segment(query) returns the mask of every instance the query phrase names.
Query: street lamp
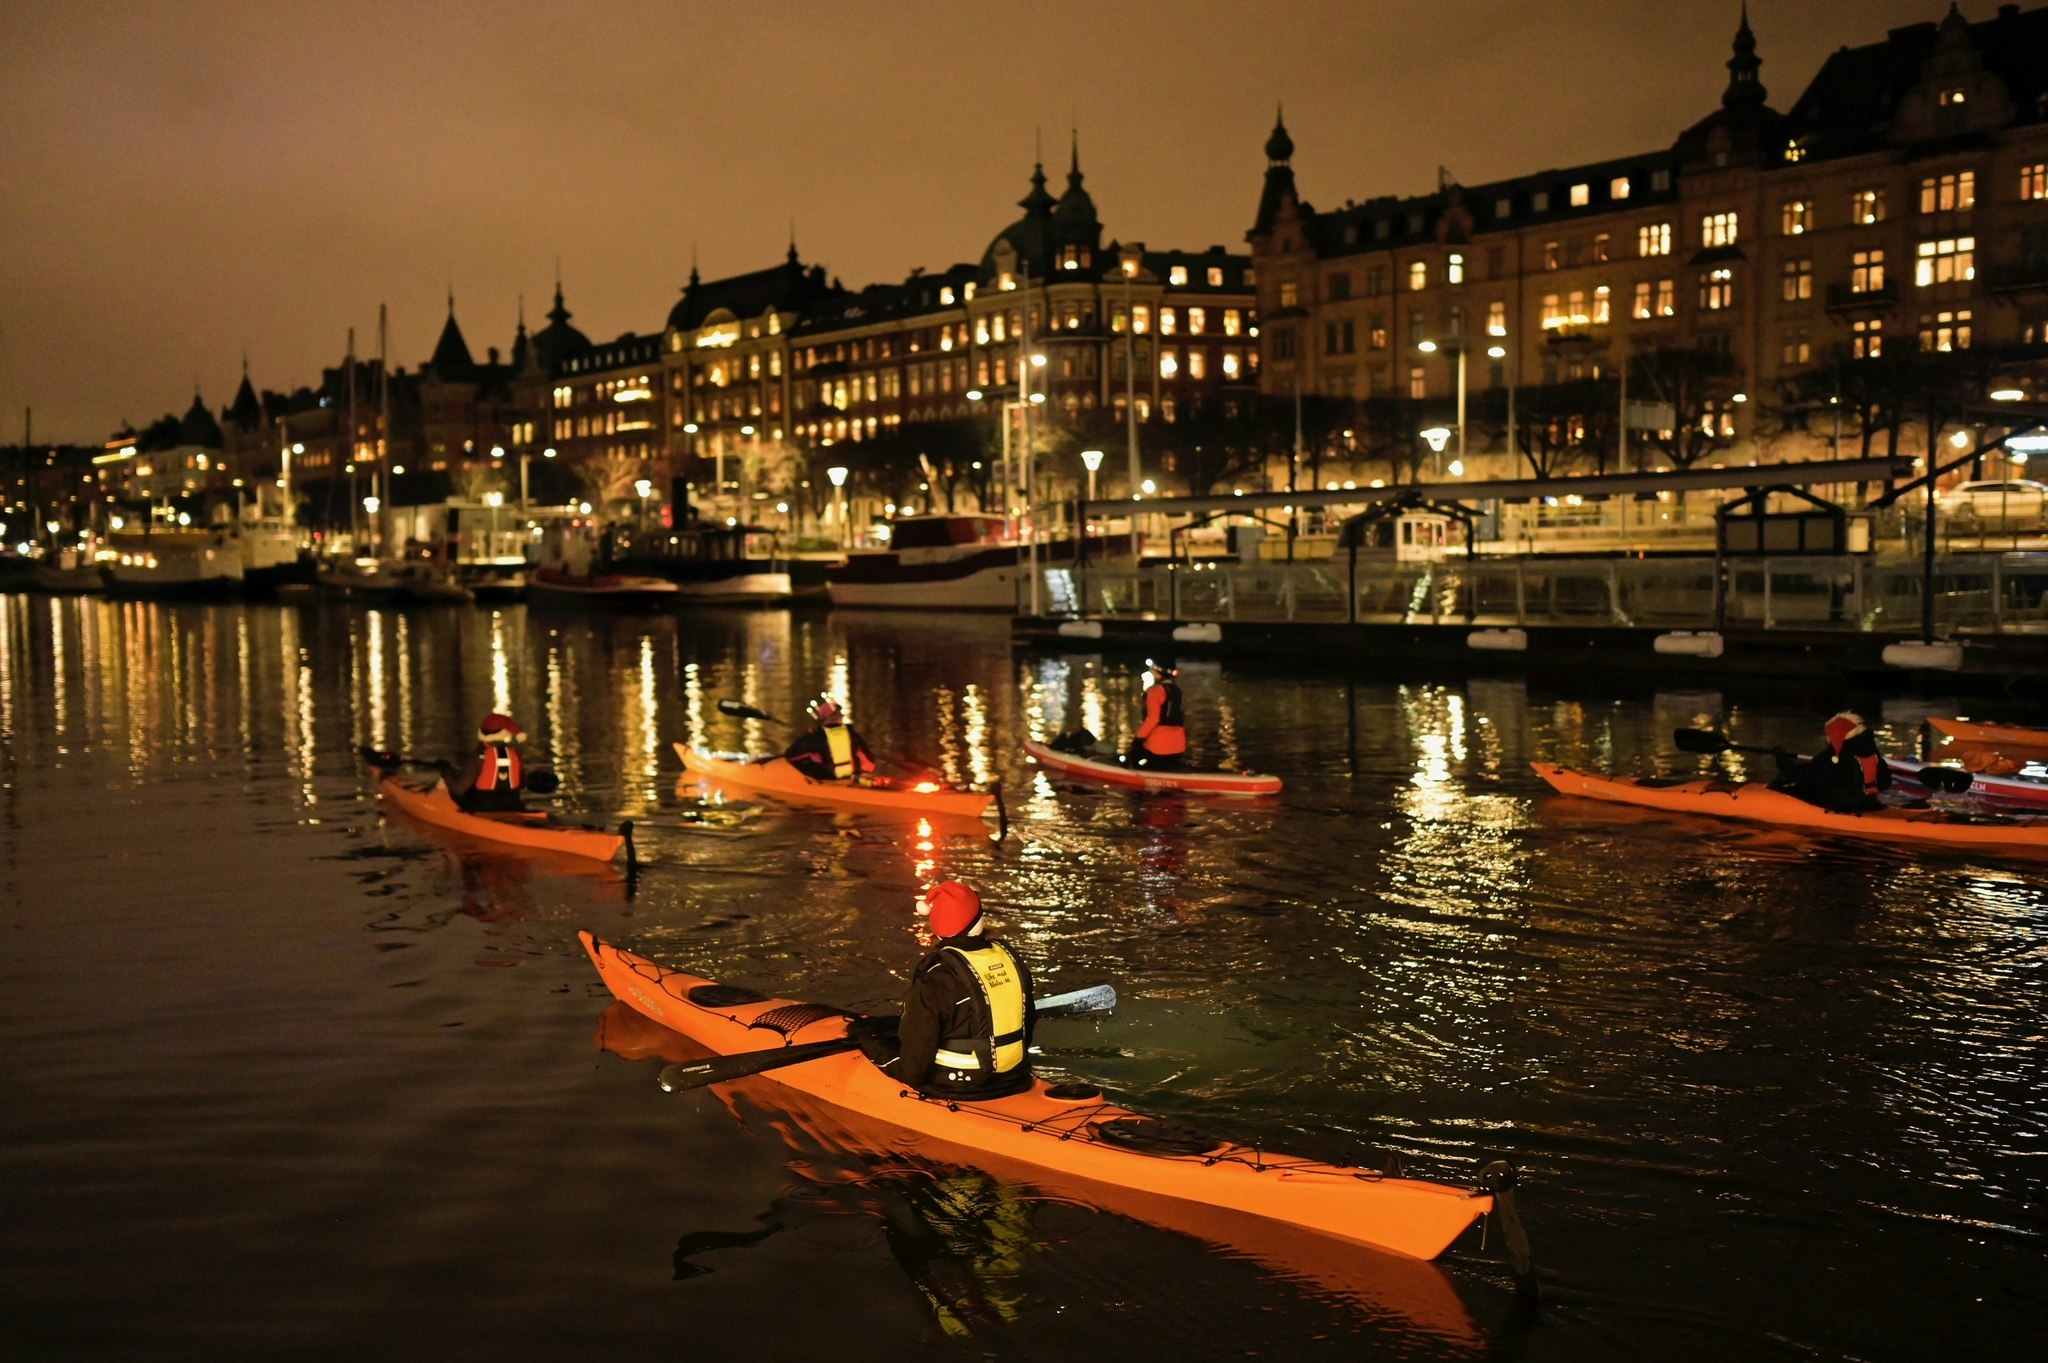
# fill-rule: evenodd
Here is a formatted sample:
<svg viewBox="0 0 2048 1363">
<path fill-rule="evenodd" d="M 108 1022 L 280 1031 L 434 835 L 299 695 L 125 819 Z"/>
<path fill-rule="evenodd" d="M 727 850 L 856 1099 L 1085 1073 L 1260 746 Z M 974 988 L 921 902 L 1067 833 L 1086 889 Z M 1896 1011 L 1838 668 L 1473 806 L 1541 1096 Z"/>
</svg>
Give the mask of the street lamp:
<svg viewBox="0 0 2048 1363">
<path fill-rule="evenodd" d="M 841 529 L 842 550 L 850 546 L 847 521 L 847 504 L 844 490 L 849 471 L 846 466 L 830 466 L 827 471 L 827 475 L 834 489 L 836 507 Z"/>
<path fill-rule="evenodd" d="M 501 490 L 493 489 L 485 494 L 484 501 L 492 511 L 488 556 L 494 558 L 498 555 L 499 549 L 497 539 L 499 532 L 499 511 L 504 501 L 504 494 Z"/>
<path fill-rule="evenodd" d="M 1466 359 L 1467 348 L 1461 340 L 1456 346 L 1457 363 L 1456 382 L 1457 455 L 1461 463 L 1467 452 L 1466 434 L 1467 384 Z M 1441 349 L 1439 343 L 1433 340 L 1423 340 L 1417 347 L 1423 354 L 1435 354 Z M 1433 443 L 1431 448 L 1440 454 L 1444 448 L 1443 444 Z"/>
<path fill-rule="evenodd" d="M 1097 473 L 1105 457 L 1105 451 L 1098 449 L 1087 449 L 1079 452 L 1088 476 L 1088 485 L 1087 500 L 1092 503 L 1096 498 Z"/>
<path fill-rule="evenodd" d="M 648 516 L 647 502 L 653 488 L 652 482 L 645 478 L 636 479 L 633 485 L 640 502 L 640 511 L 639 522 L 642 529 L 646 528 Z"/>
</svg>

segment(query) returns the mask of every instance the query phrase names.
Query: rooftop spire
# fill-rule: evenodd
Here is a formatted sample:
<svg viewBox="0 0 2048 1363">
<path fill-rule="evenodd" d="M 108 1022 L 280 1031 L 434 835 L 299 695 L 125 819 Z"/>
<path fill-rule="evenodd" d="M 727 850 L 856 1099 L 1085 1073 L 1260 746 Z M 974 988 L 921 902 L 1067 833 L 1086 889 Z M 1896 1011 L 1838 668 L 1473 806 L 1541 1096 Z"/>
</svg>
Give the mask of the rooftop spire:
<svg viewBox="0 0 2048 1363">
<path fill-rule="evenodd" d="M 1276 104 L 1276 122 L 1272 133 L 1268 138 L 1265 149 L 1270 163 L 1279 164 L 1288 162 L 1295 147 L 1284 125 L 1284 107 Z"/>
<path fill-rule="evenodd" d="M 786 256 L 787 263 L 793 266 L 799 263 L 799 255 L 796 243 L 794 219 L 792 215 L 789 223 L 788 246 Z"/>
<path fill-rule="evenodd" d="M 1761 59 L 1756 56 L 1756 39 L 1748 23 L 1746 1 L 1743 1 L 1739 27 L 1733 43 L 1733 54 L 1727 64 L 1730 74 L 1730 82 L 1723 96 L 1723 106 L 1762 105 L 1765 101 L 1767 93 L 1759 78 Z"/>
</svg>

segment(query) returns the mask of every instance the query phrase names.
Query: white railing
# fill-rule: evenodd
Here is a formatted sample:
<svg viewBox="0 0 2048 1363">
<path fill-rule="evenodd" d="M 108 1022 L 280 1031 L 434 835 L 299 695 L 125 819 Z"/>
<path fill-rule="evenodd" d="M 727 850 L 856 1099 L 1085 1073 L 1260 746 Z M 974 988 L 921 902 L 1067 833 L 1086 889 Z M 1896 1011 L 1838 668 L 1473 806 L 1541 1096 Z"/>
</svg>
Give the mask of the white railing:
<svg viewBox="0 0 2048 1363">
<path fill-rule="evenodd" d="M 1922 621 L 1923 569 L 1915 560 L 1852 555 L 1715 559 L 1710 556 L 1640 559 L 1539 558 L 1402 564 L 1360 559 L 1354 571 L 1347 556 L 1309 564 L 1201 562 L 1132 570 L 1068 566 L 1046 571 L 1043 598 L 1054 616 L 1096 619 L 1137 618 L 1181 621 L 1613 626 L 1676 629 L 1746 627 L 1898 633 L 1916 632 Z M 1950 554 L 1937 561 L 1934 577 L 1935 621 L 1938 630 L 2001 633 L 2048 632 L 2048 553 Z"/>
</svg>

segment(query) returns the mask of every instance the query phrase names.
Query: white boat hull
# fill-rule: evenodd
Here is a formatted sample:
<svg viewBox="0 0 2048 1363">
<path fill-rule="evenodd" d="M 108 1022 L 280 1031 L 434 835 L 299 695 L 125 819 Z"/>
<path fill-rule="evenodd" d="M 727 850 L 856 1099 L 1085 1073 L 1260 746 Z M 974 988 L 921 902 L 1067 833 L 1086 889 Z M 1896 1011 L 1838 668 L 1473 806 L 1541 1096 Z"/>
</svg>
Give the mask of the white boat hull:
<svg viewBox="0 0 2048 1363">
<path fill-rule="evenodd" d="M 1019 584 L 1025 580 L 1025 570 L 1019 565 L 1011 564 L 977 570 L 957 577 L 861 582 L 831 581 L 828 577 L 828 593 L 833 606 L 847 608 L 1015 611 Z"/>
<path fill-rule="evenodd" d="M 677 581 L 678 595 L 683 599 L 699 602 L 768 602 L 784 600 L 794 595 L 790 574 L 786 572 L 760 572 L 736 575 L 718 580 Z"/>
</svg>

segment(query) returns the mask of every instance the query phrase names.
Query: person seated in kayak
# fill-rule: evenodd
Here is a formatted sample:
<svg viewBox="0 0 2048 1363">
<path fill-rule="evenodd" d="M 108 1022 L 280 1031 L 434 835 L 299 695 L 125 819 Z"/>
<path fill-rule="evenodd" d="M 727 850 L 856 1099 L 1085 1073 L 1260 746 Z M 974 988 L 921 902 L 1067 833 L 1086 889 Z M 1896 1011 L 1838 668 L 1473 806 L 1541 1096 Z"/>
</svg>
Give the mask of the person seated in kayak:
<svg viewBox="0 0 2048 1363">
<path fill-rule="evenodd" d="M 1176 681 L 1177 668 L 1147 659 L 1141 674 L 1145 717 L 1125 757 L 1126 765 L 1159 770 L 1185 770 L 1187 742 L 1181 693 Z"/>
<path fill-rule="evenodd" d="M 1891 786 L 1892 776 L 1864 719 L 1853 711 L 1843 711 L 1830 718 L 1825 727 L 1827 746 L 1809 760 L 1783 749 L 1774 750 L 1780 772 L 1771 787 L 1833 812 L 1862 812 L 1883 807 L 1878 795 Z"/>
<path fill-rule="evenodd" d="M 786 749 L 782 757 L 806 776 L 816 780 L 850 781 L 875 772 L 876 764 L 866 744 L 858 732 L 845 722 L 842 708 L 830 698 L 822 696 L 811 704 L 808 712 L 816 723 Z"/>
<path fill-rule="evenodd" d="M 914 971 L 909 995 L 896 1030 L 894 1054 L 864 1046 L 885 1072 L 928 1096 L 980 1100 L 1027 1090 L 1032 1078 L 1028 1051 L 1033 1030 L 1034 990 L 1030 972 L 1005 944 L 986 934 L 980 898 L 973 888 L 949 879 L 932 887 L 923 899 L 936 945 Z"/>
<path fill-rule="evenodd" d="M 516 812 L 524 811 L 525 770 L 519 747 L 526 737 L 511 717 L 494 712 L 486 717 L 478 729 L 479 748 L 463 771 L 449 780 L 450 793 L 461 808 L 471 813 Z"/>
</svg>

